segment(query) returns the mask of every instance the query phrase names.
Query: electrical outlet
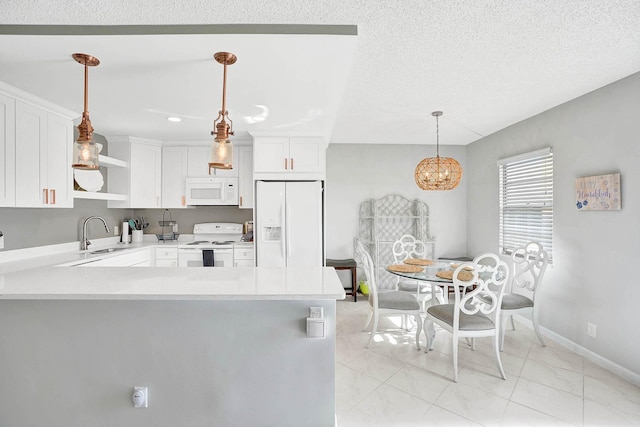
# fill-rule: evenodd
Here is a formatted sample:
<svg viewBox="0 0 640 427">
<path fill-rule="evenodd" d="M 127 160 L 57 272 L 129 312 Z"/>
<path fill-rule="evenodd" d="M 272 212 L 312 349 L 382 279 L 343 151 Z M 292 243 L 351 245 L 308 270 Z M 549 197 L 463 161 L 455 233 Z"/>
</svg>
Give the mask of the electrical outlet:
<svg viewBox="0 0 640 427">
<path fill-rule="evenodd" d="M 323 307 L 310 307 L 309 312 L 309 317 L 312 318 L 323 318 Z"/>
<path fill-rule="evenodd" d="M 115 225 L 113 226 L 114 234 L 114 235 L 118 235 L 120 234 L 119 231 L 119 225 Z"/>
<path fill-rule="evenodd" d="M 590 322 L 588 322 L 587 325 L 587 332 L 588 336 L 593 337 L 591 338 L 596 338 L 596 335 L 597 329 L 596 325 Z"/>
<path fill-rule="evenodd" d="M 132 398 L 133 403 L 135 408 L 148 408 L 148 387 L 134 387 Z"/>
</svg>

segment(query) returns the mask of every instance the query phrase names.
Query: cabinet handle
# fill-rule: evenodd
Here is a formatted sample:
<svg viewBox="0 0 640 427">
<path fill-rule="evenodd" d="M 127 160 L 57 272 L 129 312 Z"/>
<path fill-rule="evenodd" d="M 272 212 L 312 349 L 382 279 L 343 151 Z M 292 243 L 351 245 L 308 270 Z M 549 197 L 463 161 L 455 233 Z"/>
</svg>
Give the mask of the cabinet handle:
<svg viewBox="0 0 640 427">
<path fill-rule="evenodd" d="M 46 188 L 44 189 L 43 190 L 43 196 L 44 204 L 48 204 L 49 203 L 48 198 L 48 192 Z"/>
<path fill-rule="evenodd" d="M 52 198 L 51 204 L 56 204 L 56 191 L 55 189 L 51 189 L 50 191 L 51 195 L 51 200 Z"/>
<path fill-rule="evenodd" d="M 243 198 L 244 197 L 240 196 L 239 201 L 240 201 L 239 206 L 242 206 L 243 204 Z"/>
<path fill-rule="evenodd" d="M 187 197 L 183 196 L 181 198 L 181 205 L 184 206 L 186 205 L 186 198 Z"/>
<path fill-rule="evenodd" d="M 286 157 L 284 160 L 284 167 L 286 171 L 288 169 L 287 165 L 288 167 L 288 160 Z"/>
<path fill-rule="evenodd" d="M 291 170 L 295 169 L 294 168 L 294 160 L 292 157 L 290 160 Z"/>
</svg>

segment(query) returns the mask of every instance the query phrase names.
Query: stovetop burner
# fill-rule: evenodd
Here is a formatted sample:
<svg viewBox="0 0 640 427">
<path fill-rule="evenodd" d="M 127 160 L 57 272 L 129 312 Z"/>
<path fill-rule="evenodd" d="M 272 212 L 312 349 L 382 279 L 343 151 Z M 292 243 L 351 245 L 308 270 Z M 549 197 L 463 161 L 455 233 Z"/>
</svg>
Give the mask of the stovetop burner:
<svg viewBox="0 0 640 427">
<path fill-rule="evenodd" d="M 199 245 L 229 245 L 235 243 L 235 242 L 230 240 L 226 241 L 217 241 L 197 240 L 199 241 L 194 241 L 186 244 L 189 245 L 195 246 Z"/>
</svg>

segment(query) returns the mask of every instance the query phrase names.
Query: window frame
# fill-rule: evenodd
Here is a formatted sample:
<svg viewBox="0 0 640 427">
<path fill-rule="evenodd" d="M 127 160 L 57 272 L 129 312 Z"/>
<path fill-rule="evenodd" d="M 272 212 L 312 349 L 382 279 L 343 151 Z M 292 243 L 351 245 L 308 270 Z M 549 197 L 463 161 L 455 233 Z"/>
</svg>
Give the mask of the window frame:
<svg viewBox="0 0 640 427">
<path fill-rule="evenodd" d="M 511 255 L 515 249 L 531 241 L 540 242 L 549 256 L 549 265 L 553 260 L 553 152 L 551 147 L 541 149 L 502 159 L 497 162 L 499 179 L 499 229 L 498 242 L 500 254 Z"/>
</svg>

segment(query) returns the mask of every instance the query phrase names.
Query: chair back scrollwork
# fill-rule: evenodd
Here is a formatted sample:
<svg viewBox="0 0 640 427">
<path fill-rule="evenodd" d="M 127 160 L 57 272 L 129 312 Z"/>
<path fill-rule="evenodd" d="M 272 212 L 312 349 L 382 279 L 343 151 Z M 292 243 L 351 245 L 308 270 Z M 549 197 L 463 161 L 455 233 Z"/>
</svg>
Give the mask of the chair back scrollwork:
<svg viewBox="0 0 640 427">
<path fill-rule="evenodd" d="M 537 242 L 530 242 L 525 245 L 515 250 L 512 254 L 513 267 L 514 273 L 512 286 L 524 288 L 534 293 L 542 280 L 549 261 L 547 252 L 543 248 L 541 244 Z"/>
<path fill-rule="evenodd" d="M 476 257 L 473 262 L 463 263 L 454 270 L 453 277 L 456 309 L 454 313 L 454 324 L 458 326 L 460 313 L 471 315 L 479 313 L 492 317 L 497 323 L 497 316 L 504 292 L 505 285 L 509 278 L 509 266 L 495 254 L 488 253 Z M 459 278 L 459 272 L 466 272 L 467 277 Z M 478 298 L 481 294 L 482 298 Z"/>
</svg>

